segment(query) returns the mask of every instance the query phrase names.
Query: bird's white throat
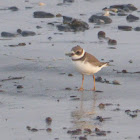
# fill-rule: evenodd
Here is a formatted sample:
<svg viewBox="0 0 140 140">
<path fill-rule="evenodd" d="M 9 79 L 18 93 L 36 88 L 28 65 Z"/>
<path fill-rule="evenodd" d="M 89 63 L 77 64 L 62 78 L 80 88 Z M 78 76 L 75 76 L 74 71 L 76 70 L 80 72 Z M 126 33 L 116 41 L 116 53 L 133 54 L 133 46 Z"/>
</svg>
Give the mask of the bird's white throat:
<svg viewBox="0 0 140 140">
<path fill-rule="evenodd" d="M 81 55 L 74 55 L 73 54 L 72 59 L 75 60 L 79 59 L 83 57 L 85 53 L 85 52 L 84 48 L 83 51 Z M 73 52 L 72 51 L 72 53 L 73 53 Z"/>
</svg>

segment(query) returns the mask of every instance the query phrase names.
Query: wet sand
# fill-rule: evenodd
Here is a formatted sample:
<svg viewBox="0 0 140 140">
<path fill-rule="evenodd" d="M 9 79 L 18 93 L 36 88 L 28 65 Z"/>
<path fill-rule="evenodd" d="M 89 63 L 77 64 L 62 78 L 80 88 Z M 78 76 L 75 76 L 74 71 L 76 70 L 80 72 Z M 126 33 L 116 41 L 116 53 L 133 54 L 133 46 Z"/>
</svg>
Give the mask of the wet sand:
<svg viewBox="0 0 140 140">
<path fill-rule="evenodd" d="M 12 6 L 16 6 L 20 9 L 14 12 L 9 10 L 0 10 L 1 20 L 0 24 L 1 28 L 0 31 L 15 32 L 17 29 L 28 30 L 36 32 L 36 36 L 23 37 L 19 36 L 12 38 L 6 38 L 0 37 L 1 46 L 0 47 L 0 123 L 1 121 L 0 134 L 1 138 L 8 140 L 16 140 L 18 139 L 23 140 L 28 139 L 33 140 L 44 139 L 57 140 L 55 139 L 64 140 L 79 139 L 79 137 L 85 135 L 88 140 L 94 139 L 101 140 L 131 139 L 133 140 L 138 139 L 140 135 L 139 132 L 140 111 L 136 109 L 140 109 L 140 87 L 140 73 L 117 73 L 117 71 L 127 70 L 129 72 L 136 72 L 140 71 L 140 67 L 139 46 L 140 42 L 139 37 L 140 32 L 133 31 L 121 31 L 117 29 L 118 25 L 129 25 L 133 27 L 139 26 L 139 21 L 128 23 L 124 17 L 115 16 L 111 16 L 113 23 L 106 25 L 101 25 L 100 28 L 94 28 L 95 24 L 88 22 L 88 18 L 92 15 L 102 11 L 102 8 L 115 4 L 133 3 L 138 9 L 132 13 L 140 18 L 139 8 L 140 10 L 140 5 L 137 0 L 131 1 L 132 0 L 120 1 L 107 0 L 107 2 L 103 1 L 82 1 L 78 0 L 73 3 L 63 4 L 60 6 L 56 5 L 63 2 L 61 0 L 57 1 L 41 1 L 47 5 L 39 7 L 38 3 L 41 2 L 37 0 L 28 2 L 20 1 L 16 2 L 8 0 L 3 1 L 5 2 L 1 2 L 0 9 Z M 81 75 L 77 72 L 75 70 L 71 62 L 70 58 L 66 57 L 65 53 L 70 51 L 73 46 L 79 45 L 92 54 L 100 60 L 109 61 L 113 59 L 112 66 L 103 69 L 95 75 L 96 77 L 100 76 L 110 82 L 116 80 L 121 84 L 118 85 L 96 82 L 96 89 L 104 92 L 95 92 L 89 91 L 93 86 L 93 81 L 92 76 L 85 76 L 84 86 L 86 91 L 80 92 L 76 90 L 81 84 Z M 56 27 L 48 25 L 47 23 L 55 21 L 62 22 L 62 18 L 58 18 L 56 17 L 48 19 L 39 19 L 33 18 L 33 11 L 44 11 L 52 13 L 56 15 L 59 13 L 66 16 L 71 16 L 75 18 L 81 19 L 89 24 L 89 30 L 82 32 L 59 32 Z M 116 49 L 110 49 L 106 41 L 99 41 L 96 34 L 102 30 L 109 36 L 117 41 Z M 82 129 L 81 133 L 76 135 L 66 133 L 70 130 L 75 130 L 77 129 Z M 106 136 L 100 136 L 95 132 L 95 128 L 105 131 Z M 20 43 L 26 43 L 26 46 L 11 47 L 7 45 L 15 45 Z M 52 123 L 49 125 L 44 121 L 48 117 L 52 117 Z M 27 125 L 38 130 L 35 132 L 27 129 Z M 92 131 L 90 134 L 84 133 L 87 128 Z M 9 79 L 7 78 L 21 77 L 21 79 Z M 103 108 L 99 108 L 99 104 L 103 103 Z M 43 27 L 40 29 L 35 28 L 37 25 Z M 53 130 L 50 132 L 45 130 L 49 128 Z M 102 120 L 98 119 L 97 115 L 103 118 Z M 24 8 L 26 7 L 33 7 L 30 9 Z M 68 76 L 68 74 L 72 74 L 74 76 Z M 52 36 L 51 40 L 47 39 Z M 132 60 L 133 63 L 128 62 Z M 79 14 L 85 14 L 82 16 Z"/>
</svg>

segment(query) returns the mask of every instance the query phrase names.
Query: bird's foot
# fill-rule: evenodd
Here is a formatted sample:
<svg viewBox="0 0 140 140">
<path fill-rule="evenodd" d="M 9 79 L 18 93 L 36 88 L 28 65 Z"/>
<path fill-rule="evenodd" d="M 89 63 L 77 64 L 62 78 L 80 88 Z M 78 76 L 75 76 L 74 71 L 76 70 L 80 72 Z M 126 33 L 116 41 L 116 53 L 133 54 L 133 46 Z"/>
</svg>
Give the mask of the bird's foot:
<svg viewBox="0 0 140 140">
<path fill-rule="evenodd" d="M 85 88 L 81 87 L 77 90 L 80 91 L 84 91 L 84 89 Z"/>
</svg>

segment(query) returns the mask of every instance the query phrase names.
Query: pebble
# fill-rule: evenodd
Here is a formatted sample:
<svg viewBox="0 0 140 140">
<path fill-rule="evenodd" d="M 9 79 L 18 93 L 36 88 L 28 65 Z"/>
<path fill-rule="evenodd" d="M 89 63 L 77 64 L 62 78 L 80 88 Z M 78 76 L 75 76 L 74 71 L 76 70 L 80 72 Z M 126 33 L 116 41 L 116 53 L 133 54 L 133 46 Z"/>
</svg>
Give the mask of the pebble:
<svg viewBox="0 0 140 140">
<path fill-rule="evenodd" d="M 135 27 L 134 30 L 136 31 L 140 31 L 140 27 Z"/>
<path fill-rule="evenodd" d="M 112 19 L 106 16 L 103 16 L 93 15 L 89 18 L 89 22 L 94 23 L 101 24 L 99 23 L 104 24 L 108 24 L 112 23 Z"/>
<path fill-rule="evenodd" d="M 99 31 L 98 34 L 98 38 L 101 39 L 105 38 L 106 37 L 106 33 L 103 31 Z"/>
<path fill-rule="evenodd" d="M 131 31 L 132 29 L 132 27 L 130 26 L 118 26 L 119 31 L 120 30 L 127 31 Z"/>
<path fill-rule="evenodd" d="M 117 41 L 113 39 L 109 39 L 108 42 L 109 45 L 117 45 Z"/>
<path fill-rule="evenodd" d="M 41 2 L 40 1 L 39 6 L 45 6 L 46 4 Z"/>
<path fill-rule="evenodd" d="M 72 89 L 68 87 L 66 88 L 64 89 L 66 90 L 72 90 Z"/>
<path fill-rule="evenodd" d="M 44 12 L 42 11 L 37 11 L 33 13 L 33 17 L 36 18 L 53 18 L 55 16 L 51 13 Z"/>
<path fill-rule="evenodd" d="M 128 71 L 126 70 L 122 70 L 122 73 L 128 73 Z"/>
<path fill-rule="evenodd" d="M 47 117 L 45 120 L 48 125 L 50 125 L 52 122 L 52 118 L 51 117 Z"/>
<path fill-rule="evenodd" d="M 82 131 L 81 129 L 78 129 L 74 130 L 68 130 L 67 133 L 73 135 L 79 135 L 83 132 Z"/>
<path fill-rule="evenodd" d="M 17 88 L 18 89 L 24 88 L 23 87 L 22 85 L 18 85 Z"/>
<path fill-rule="evenodd" d="M 35 128 L 32 128 L 31 131 L 33 132 L 37 132 L 39 130 Z"/>
<path fill-rule="evenodd" d="M 68 73 L 68 76 L 72 76 L 74 75 L 70 73 L 69 75 Z"/>
<path fill-rule="evenodd" d="M 52 132 L 52 129 L 51 128 L 47 128 L 46 131 L 48 132 Z"/>
<path fill-rule="evenodd" d="M 12 7 L 7 8 L 12 11 L 18 11 L 19 10 L 16 6 L 12 6 Z"/>
<path fill-rule="evenodd" d="M 132 22 L 139 20 L 139 17 L 137 17 L 131 14 L 129 14 L 126 18 L 127 21 Z"/>
<path fill-rule="evenodd" d="M 88 139 L 84 136 L 80 136 L 79 139 L 80 140 L 86 140 Z"/>
<path fill-rule="evenodd" d="M 121 85 L 119 81 L 115 80 L 112 82 L 112 84 L 117 85 Z"/>
<path fill-rule="evenodd" d="M 36 35 L 36 33 L 32 31 L 22 31 L 21 34 L 23 37 L 32 36 Z"/>
<path fill-rule="evenodd" d="M 56 17 L 62 17 L 62 15 L 61 14 L 57 14 Z"/>
<path fill-rule="evenodd" d="M 6 32 L 1 32 L 1 36 L 4 37 L 16 37 L 17 35 L 17 34 Z"/>
<path fill-rule="evenodd" d="M 104 109 L 105 108 L 105 104 L 101 103 L 97 106 L 101 109 Z"/>
<path fill-rule="evenodd" d="M 92 133 L 91 129 L 87 128 L 85 128 L 84 131 L 84 133 L 91 134 Z"/>
</svg>

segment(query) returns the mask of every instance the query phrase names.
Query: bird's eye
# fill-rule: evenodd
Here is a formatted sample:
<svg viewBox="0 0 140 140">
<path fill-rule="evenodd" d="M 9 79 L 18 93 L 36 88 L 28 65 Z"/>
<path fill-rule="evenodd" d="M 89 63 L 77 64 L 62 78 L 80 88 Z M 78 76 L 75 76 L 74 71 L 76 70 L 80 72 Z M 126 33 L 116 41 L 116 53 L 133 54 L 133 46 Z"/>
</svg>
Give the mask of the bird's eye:
<svg viewBox="0 0 140 140">
<path fill-rule="evenodd" d="M 81 53 L 79 52 L 78 50 L 76 53 L 77 55 Z"/>
</svg>

